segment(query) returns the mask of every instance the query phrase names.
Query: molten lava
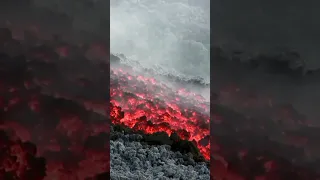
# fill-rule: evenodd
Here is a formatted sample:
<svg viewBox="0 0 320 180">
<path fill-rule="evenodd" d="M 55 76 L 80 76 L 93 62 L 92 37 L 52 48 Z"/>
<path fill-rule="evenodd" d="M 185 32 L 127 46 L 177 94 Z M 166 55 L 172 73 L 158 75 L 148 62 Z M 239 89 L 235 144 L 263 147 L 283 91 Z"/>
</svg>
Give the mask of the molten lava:
<svg viewBox="0 0 320 180">
<path fill-rule="evenodd" d="M 175 131 L 182 139 L 192 141 L 196 144 L 203 156 L 208 160 L 210 159 L 210 146 L 209 137 L 210 133 L 209 128 L 210 121 L 209 112 L 209 106 L 200 95 L 193 94 L 183 89 L 175 91 L 153 78 L 146 77 L 139 75 L 134 75 L 128 71 L 120 68 L 111 68 L 110 85 L 111 107 L 111 119 L 113 124 L 123 124 L 131 128 L 151 134 L 157 132 L 165 132 L 169 135 Z M 125 112 L 122 116 L 121 110 Z"/>
</svg>

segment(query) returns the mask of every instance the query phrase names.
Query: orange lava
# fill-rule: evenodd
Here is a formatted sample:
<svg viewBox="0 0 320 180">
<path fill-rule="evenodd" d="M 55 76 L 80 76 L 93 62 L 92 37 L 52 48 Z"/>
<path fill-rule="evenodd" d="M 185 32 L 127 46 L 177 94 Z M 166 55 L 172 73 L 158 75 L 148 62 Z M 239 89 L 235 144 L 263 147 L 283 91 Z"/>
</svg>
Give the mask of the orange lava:
<svg viewBox="0 0 320 180">
<path fill-rule="evenodd" d="M 181 89 L 175 92 L 167 86 L 158 82 L 153 78 L 146 77 L 139 75 L 134 75 L 121 68 L 111 68 L 111 81 L 110 85 L 111 107 L 111 118 L 114 124 L 123 124 L 136 130 L 141 130 L 146 133 L 165 132 L 170 136 L 172 132 L 176 132 L 182 139 L 193 141 L 197 146 L 204 157 L 208 160 L 210 159 L 209 124 L 210 120 L 209 113 L 209 106 L 200 95 L 193 94 L 183 89 Z M 124 117 L 120 116 L 121 108 L 124 113 Z"/>
</svg>

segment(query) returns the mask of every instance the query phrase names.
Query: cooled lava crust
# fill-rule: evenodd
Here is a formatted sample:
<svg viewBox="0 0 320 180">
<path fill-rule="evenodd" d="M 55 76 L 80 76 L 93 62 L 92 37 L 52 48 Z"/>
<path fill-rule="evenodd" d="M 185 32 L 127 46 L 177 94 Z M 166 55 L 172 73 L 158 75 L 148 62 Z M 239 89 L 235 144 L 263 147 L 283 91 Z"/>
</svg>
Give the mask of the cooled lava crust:
<svg viewBox="0 0 320 180">
<path fill-rule="evenodd" d="M 0 179 L 11 180 L 71 180 L 110 179 L 109 162 L 109 136 L 110 120 L 107 115 L 109 84 L 108 46 L 94 42 L 83 45 L 72 45 L 53 38 L 45 41 L 38 38 L 37 31 L 26 31 L 16 39 L 16 34 L 12 34 L 11 29 L 1 27 L 0 32 L 0 126 Z M 100 59 L 90 59 L 90 52 L 95 51 L 103 52 L 105 53 L 100 53 Z"/>
<path fill-rule="evenodd" d="M 199 95 L 189 92 L 184 89 L 180 89 L 176 91 L 155 79 L 149 76 L 144 76 L 140 74 L 135 74 L 131 67 L 125 65 L 121 65 L 120 60 L 117 56 L 111 55 L 110 84 L 111 110 L 111 120 L 113 124 L 120 124 L 130 128 L 136 131 L 144 132 L 146 134 L 155 134 L 164 133 L 169 136 L 174 140 L 170 145 L 183 141 L 185 145 L 179 151 L 191 152 L 196 159 L 203 157 L 207 162 L 210 158 L 209 125 L 210 120 L 209 113 L 209 107 L 204 98 Z M 161 136 L 165 139 L 162 144 L 167 144 L 165 142 L 166 136 Z"/>
<path fill-rule="evenodd" d="M 212 179 L 217 180 L 315 180 L 320 179 L 319 143 L 320 131 L 320 127 L 311 122 L 302 114 L 290 104 L 277 104 L 275 99 L 260 93 L 249 88 L 249 86 L 244 86 L 245 72 L 256 71 L 258 64 L 244 63 L 227 60 L 217 56 L 211 69 L 213 73 L 212 80 L 217 83 L 213 85 L 218 87 L 215 93 L 211 95 L 211 158 L 210 165 L 211 171 L 210 175 Z M 260 67 L 259 73 L 268 73 L 276 78 L 281 74 L 286 77 L 289 82 L 299 82 L 304 79 L 315 78 L 306 76 L 320 74 L 315 71 L 304 76 L 301 73 L 301 69 L 290 69 L 287 62 L 282 61 L 278 62 L 276 58 L 270 60 L 270 65 L 267 59 L 263 59 L 263 67 Z M 277 71 L 269 72 L 270 68 Z M 260 72 L 262 68 L 266 72 Z"/>
</svg>

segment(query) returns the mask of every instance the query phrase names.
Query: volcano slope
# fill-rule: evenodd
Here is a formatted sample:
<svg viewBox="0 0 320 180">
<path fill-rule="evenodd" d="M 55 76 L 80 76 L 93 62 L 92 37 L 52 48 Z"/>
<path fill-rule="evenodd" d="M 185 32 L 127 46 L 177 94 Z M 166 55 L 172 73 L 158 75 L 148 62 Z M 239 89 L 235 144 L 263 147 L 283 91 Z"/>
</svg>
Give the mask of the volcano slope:
<svg viewBox="0 0 320 180">
<path fill-rule="evenodd" d="M 315 180 L 320 178 L 319 159 L 319 125 L 316 121 L 312 121 L 305 115 L 300 112 L 303 109 L 298 109 L 298 103 L 290 103 L 290 100 L 294 99 L 294 95 L 298 96 L 303 94 L 293 93 L 292 87 L 297 88 L 301 86 L 310 86 L 319 76 L 318 71 L 305 71 L 303 66 L 292 69 L 289 65 L 290 63 L 278 58 L 269 58 L 262 57 L 250 62 L 240 62 L 240 61 L 224 59 L 216 53 L 215 65 L 212 68 L 213 75 L 212 79 L 216 82 L 216 89 L 211 89 L 216 93 L 212 94 L 211 107 L 211 178 L 219 180 L 225 179 L 236 180 L 247 180 L 251 179 L 262 180 L 304 180 L 306 179 Z M 285 87 L 286 93 L 278 92 L 281 88 L 277 84 L 279 81 Z M 285 97 L 288 96 L 292 99 L 286 99 L 288 103 L 285 104 L 279 100 Z M 317 97 L 315 93 L 311 91 L 307 91 L 313 98 Z M 278 99 L 274 97 L 277 93 L 281 95 Z"/>
<path fill-rule="evenodd" d="M 158 100 L 153 103 L 158 110 L 158 117 L 154 117 L 157 113 L 150 113 L 152 103 L 147 104 L 149 109 L 143 108 L 143 104 L 122 104 L 126 101 L 131 102 L 141 100 L 141 94 L 134 94 L 135 91 L 124 91 L 129 78 L 137 78 L 132 80 L 142 86 L 136 86 L 141 93 L 145 93 L 146 88 L 140 79 L 146 77 L 134 76 L 127 76 L 120 70 L 111 75 L 114 77 L 110 83 L 109 60 L 109 50 L 107 38 L 97 37 L 97 33 L 79 32 L 69 27 L 72 22 L 65 14 L 56 14 L 50 10 L 34 10 L 27 13 L 31 17 L 21 16 L 17 19 L 7 19 L 3 16 L 0 17 L 1 22 L 0 39 L 1 107 L 1 153 L 1 164 L 6 165 L 0 170 L 1 175 L 0 179 L 40 179 L 62 179 L 135 179 L 144 173 L 146 179 L 173 179 L 179 177 L 183 179 L 191 177 L 195 179 L 209 179 L 208 165 L 204 157 L 208 159 L 209 145 L 209 113 L 201 114 L 204 110 L 208 113 L 208 107 L 202 107 L 199 99 L 194 105 L 193 109 L 187 109 L 180 113 L 175 104 L 168 101 Z M 124 144 L 125 150 L 140 150 L 145 152 L 145 159 L 140 159 L 143 165 L 159 153 L 164 156 L 157 167 L 154 160 L 146 173 L 144 166 L 139 166 L 143 171 L 131 171 L 127 169 L 123 171 L 122 167 L 134 167 L 136 162 L 122 154 L 123 150 L 121 143 L 125 142 L 127 135 L 131 140 Z M 109 174 L 109 155 L 110 147 L 113 151 L 112 158 L 121 155 L 115 163 L 113 177 Z M 38 17 L 48 17 L 52 23 L 42 26 L 44 22 Z M 120 128 L 111 126 L 113 131 L 110 136 L 110 126 L 111 118 L 114 124 L 121 124 Z M 113 101 L 109 101 L 109 91 L 113 92 Z M 133 97 L 126 99 L 119 99 L 118 95 L 122 96 Z M 109 118 L 110 110 L 116 115 Z M 123 133 L 122 125 L 129 128 Z M 127 177 L 123 177 L 124 172 L 130 172 Z M 108 86 L 113 83 L 114 91 Z M 123 83 L 120 90 L 118 81 Z M 171 101 L 177 96 L 169 96 Z M 111 142 L 109 147 L 109 137 L 113 137 Z M 143 136 L 136 140 L 135 136 Z M 55 31 L 60 35 L 53 35 Z M 188 93 L 181 89 L 181 93 Z M 169 94 L 173 91 L 164 91 Z M 152 123 L 148 120 L 157 120 Z M 133 128 L 134 132 L 128 133 Z M 146 110 L 145 114 L 140 112 Z M 160 90 L 165 90 L 163 86 Z M 189 121 L 185 121 L 187 116 Z"/>
<path fill-rule="evenodd" d="M 139 179 L 139 177 L 147 179 L 186 179 L 190 178 L 197 179 L 209 179 L 208 163 L 210 150 L 209 133 L 209 106 L 200 95 L 193 94 L 183 89 L 176 91 L 160 82 L 153 73 L 153 79 L 149 74 L 136 71 L 131 67 L 121 62 L 119 56 L 111 55 L 110 91 L 111 103 L 110 101 L 111 120 L 113 129 L 119 126 L 125 129 L 122 133 L 118 133 L 112 134 L 111 141 L 111 178 L 116 179 Z"/>
<path fill-rule="evenodd" d="M 9 28 L 0 28 L 0 100 L 1 110 L 0 129 L 1 139 L 0 144 L 1 158 L 0 179 L 26 180 L 79 179 L 105 179 L 110 177 L 109 164 L 109 136 L 110 120 L 107 115 L 107 99 L 109 90 L 108 86 L 109 80 L 109 66 L 107 61 L 90 60 L 86 54 L 92 49 L 101 50 L 96 43 L 88 43 L 84 46 L 78 46 L 63 42 L 55 38 L 42 40 L 36 30 L 31 32 L 29 27 L 22 29 L 9 29 L 16 26 L 10 24 Z M 22 38 L 13 32 L 24 31 Z M 109 57 L 105 46 L 105 57 Z"/>
</svg>

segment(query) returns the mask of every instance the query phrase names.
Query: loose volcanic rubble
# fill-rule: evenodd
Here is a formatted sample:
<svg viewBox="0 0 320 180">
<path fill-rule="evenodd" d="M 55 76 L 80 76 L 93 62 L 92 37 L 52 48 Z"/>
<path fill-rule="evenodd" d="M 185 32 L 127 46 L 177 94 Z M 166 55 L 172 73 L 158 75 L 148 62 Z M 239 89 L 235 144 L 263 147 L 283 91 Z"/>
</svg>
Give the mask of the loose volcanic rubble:
<svg viewBox="0 0 320 180">
<path fill-rule="evenodd" d="M 239 76 L 235 76 L 224 79 L 225 84 L 221 83 L 220 90 L 212 95 L 211 106 L 211 159 L 210 163 L 211 171 L 211 178 L 217 180 L 247 180 L 251 179 L 260 180 L 315 180 L 320 179 L 320 166 L 319 145 L 318 140 L 320 136 L 320 128 L 312 123 L 303 115 L 296 110 L 291 104 L 277 104 L 272 98 L 256 93 L 240 85 L 241 79 L 234 78 L 241 76 L 241 68 L 250 69 L 252 64 L 248 64 L 237 62 L 225 62 L 217 63 L 222 76 L 222 70 L 228 70 L 232 69 L 232 64 L 236 64 Z M 295 79 L 302 75 L 301 70 L 293 69 L 289 68 L 284 61 L 278 62 L 275 59 L 270 65 L 264 66 L 264 70 L 270 70 L 266 67 L 274 66 L 278 68 L 277 72 L 273 71 L 268 73 L 284 74 L 290 79 Z M 228 65 L 223 67 L 223 63 Z M 279 64 L 283 65 L 279 69 Z M 215 79 L 219 79 L 216 74 Z M 212 70 L 218 67 L 216 65 Z M 309 72 L 306 74 L 313 74 Z"/>
<path fill-rule="evenodd" d="M 111 126 L 111 136 L 110 145 L 111 151 L 111 179 L 133 179 L 131 180 L 146 179 L 189 179 L 206 180 L 210 179 L 209 172 L 208 163 L 195 161 L 192 153 L 190 151 L 188 154 L 179 152 L 183 149 L 183 143 L 178 141 L 173 144 L 167 143 L 173 140 L 164 133 L 159 133 L 159 137 L 152 135 L 146 135 L 141 132 L 140 134 L 136 134 L 133 130 L 122 128 L 118 125 L 114 126 Z M 122 129 L 122 131 L 118 130 Z"/>
<path fill-rule="evenodd" d="M 0 104 L 1 108 L 0 131 L 1 136 L 0 146 L 1 156 L 0 179 L 27 180 L 48 180 L 57 179 L 62 180 L 77 179 L 82 180 L 110 178 L 109 163 L 109 130 L 110 120 L 107 115 L 107 97 L 109 78 L 108 61 L 89 60 L 88 53 L 94 49 L 99 50 L 97 43 L 92 43 L 85 46 L 76 46 L 53 39 L 44 41 L 38 38 L 35 32 L 25 31 L 23 38 L 18 40 L 9 28 L 0 28 Z"/>
</svg>

